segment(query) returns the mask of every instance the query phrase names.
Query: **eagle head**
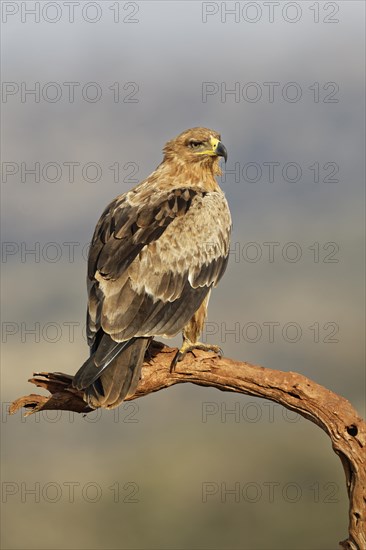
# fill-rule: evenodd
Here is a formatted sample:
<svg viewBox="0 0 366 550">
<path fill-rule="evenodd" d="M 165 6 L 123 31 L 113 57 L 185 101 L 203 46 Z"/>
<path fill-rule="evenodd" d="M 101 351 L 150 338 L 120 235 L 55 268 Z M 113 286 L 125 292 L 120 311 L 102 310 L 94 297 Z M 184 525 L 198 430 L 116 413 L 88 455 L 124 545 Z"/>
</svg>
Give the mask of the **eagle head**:
<svg viewBox="0 0 366 550">
<path fill-rule="evenodd" d="M 182 162 L 187 163 L 198 163 L 204 166 L 211 167 L 218 164 L 219 157 L 223 157 L 226 163 L 227 157 L 227 151 L 225 147 L 221 142 L 221 137 L 219 133 L 213 130 L 201 127 L 194 127 L 183 132 L 166 144 L 163 151 L 165 160 Z"/>
</svg>

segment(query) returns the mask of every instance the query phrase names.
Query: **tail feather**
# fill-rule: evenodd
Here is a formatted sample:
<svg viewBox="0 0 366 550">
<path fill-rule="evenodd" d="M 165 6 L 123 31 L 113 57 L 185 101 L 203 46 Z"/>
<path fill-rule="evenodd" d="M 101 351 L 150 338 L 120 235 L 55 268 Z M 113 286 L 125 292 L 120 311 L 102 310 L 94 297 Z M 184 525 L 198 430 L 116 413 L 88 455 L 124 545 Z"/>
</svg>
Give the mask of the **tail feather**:
<svg viewBox="0 0 366 550">
<path fill-rule="evenodd" d="M 76 373 L 73 381 L 73 385 L 75 388 L 80 390 L 85 388 L 95 382 L 100 377 L 102 373 L 122 351 L 132 344 L 135 340 L 135 338 L 122 342 L 115 342 L 109 335 L 104 334 L 100 340 L 98 347 L 93 351 L 92 351 L 90 356 L 84 363 Z"/>
<path fill-rule="evenodd" d="M 95 353 L 93 353 L 76 374 L 73 383 L 76 388 L 85 391 L 85 396 L 90 405 L 94 407 L 113 408 L 117 407 L 128 395 L 132 395 L 135 391 L 139 381 L 142 366 L 146 349 L 151 339 L 152 338 L 132 338 L 130 341 L 122 342 L 116 354 L 115 342 L 113 342 L 113 359 L 108 351 L 105 356 L 109 358 L 105 366 L 102 361 L 98 367 L 95 363 Z"/>
</svg>

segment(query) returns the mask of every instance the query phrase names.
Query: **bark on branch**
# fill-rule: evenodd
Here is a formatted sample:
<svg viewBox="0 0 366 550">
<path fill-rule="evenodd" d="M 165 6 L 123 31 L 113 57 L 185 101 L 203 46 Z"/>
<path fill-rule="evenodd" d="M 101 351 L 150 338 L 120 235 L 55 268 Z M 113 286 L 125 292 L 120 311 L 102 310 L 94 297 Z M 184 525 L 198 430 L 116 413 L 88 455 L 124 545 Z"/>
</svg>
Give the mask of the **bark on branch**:
<svg viewBox="0 0 366 550">
<path fill-rule="evenodd" d="M 222 391 L 235 392 L 271 400 L 301 415 L 323 429 L 330 437 L 333 449 L 340 458 L 345 472 L 348 495 L 350 500 L 349 513 L 349 529 L 348 538 L 340 543 L 343 549 L 362 550 L 366 549 L 366 470 L 365 465 L 366 425 L 347 400 L 301 375 L 293 372 L 284 372 L 216 356 L 211 353 L 200 351 L 189 353 L 177 367 L 176 372 L 170 373 L 170 365 L 177 350 L 155 342 L 150 352 L 149 360 L 144 363 L 141 380 L 135 394 L 129 398 L 129 401 L 177 384 L 189 382 L 202 386 L 214 387 Z M 43 410 L 68 410 L 86 414 L 92 410 L 84 400 L 82 394 L 71 387 L 72 376 L 60 373 L 43 373 L 36 373 L 29 381 L 37 386 L 47 389 L 51 395 L 47 396 L 33 394 L 19 398 L 12 403 L 9 410 L 10 414 L 25 406 L 27 415 Z"/>
</svg>

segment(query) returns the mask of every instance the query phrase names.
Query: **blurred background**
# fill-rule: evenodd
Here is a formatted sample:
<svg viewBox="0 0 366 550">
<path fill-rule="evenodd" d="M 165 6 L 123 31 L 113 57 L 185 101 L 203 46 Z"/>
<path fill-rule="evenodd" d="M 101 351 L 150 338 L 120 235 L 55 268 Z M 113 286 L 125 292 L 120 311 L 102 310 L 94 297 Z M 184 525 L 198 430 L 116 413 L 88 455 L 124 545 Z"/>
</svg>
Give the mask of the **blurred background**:
<svg viewBox="0 0 366 550">
<path fill-rule="evenodd" d="M 331 549 L 346 536 L 348 503 L 343 471 L 326 435 L 315 426 L 275 404 L 187 384 L 157 393 L 109 412 L 97 412 L 86 417 L 64 413 L 38 414 L 25 420 L 20 413 L 9 418 L 6 407 L 16 397 L 38 391 L 26 382 L 34 370 L 75 373 L 88 354 L 85 332 L 87 246 L 99 216 L 108 203 L 150 174 L 160 161 L 163 143 L 191 126 L 205 126 L 219 131 L 230 155 L 220 182 L 230 203 L 234 225 L 229 266 L 226 275 L 212 296 L 203 339 L 222 345 L 226 356 L 276 369 L 299 372 L 349 399 L 361 415 L 364 411 L 364 192 L 364 4 L 360 2 L 155 2 L 2 2 L 2 271 L 2 548 L 7 549 Z"/>
</svg>

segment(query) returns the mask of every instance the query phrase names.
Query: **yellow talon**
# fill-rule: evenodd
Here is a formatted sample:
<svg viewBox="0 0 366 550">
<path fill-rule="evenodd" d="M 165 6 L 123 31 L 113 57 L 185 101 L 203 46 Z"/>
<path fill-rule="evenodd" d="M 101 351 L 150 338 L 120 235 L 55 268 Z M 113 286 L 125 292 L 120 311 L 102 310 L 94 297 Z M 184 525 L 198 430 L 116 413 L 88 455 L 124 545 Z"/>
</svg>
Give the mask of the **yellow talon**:
<svg viewBox="0 0 366 550">
<path fill-rule="evenodd" d="M 200 342 L 191 343 L 187 340 L 185 340 L 182 346 L 178 351 L 175 356 L 172 362 L 170 369 L 171 374 L 175 370 L 177 363 L 183 360 L 187 352 L 191 352 L 195 349 L 199 349 L 205 351 L 212 351 L 222 357 L 223 351 L 219 346 L 211 344 L 207 344 Z"/>
</svg>

